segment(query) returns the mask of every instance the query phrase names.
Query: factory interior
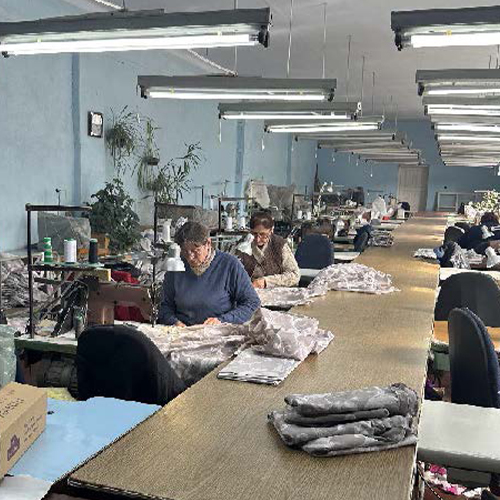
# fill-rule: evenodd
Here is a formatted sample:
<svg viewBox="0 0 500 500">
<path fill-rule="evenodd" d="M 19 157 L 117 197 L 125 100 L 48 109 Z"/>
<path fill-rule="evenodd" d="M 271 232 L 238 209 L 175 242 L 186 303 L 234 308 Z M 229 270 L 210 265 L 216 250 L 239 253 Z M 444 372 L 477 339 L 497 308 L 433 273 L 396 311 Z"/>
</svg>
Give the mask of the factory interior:
<svg viewBox="0 0 500 500">
<path fill-rule="evenodd" d="M 485 0 L 0 0 L 0 500 L 365 500 L 500 499 L 500 98 L 500 5 Z"/>
</svg>

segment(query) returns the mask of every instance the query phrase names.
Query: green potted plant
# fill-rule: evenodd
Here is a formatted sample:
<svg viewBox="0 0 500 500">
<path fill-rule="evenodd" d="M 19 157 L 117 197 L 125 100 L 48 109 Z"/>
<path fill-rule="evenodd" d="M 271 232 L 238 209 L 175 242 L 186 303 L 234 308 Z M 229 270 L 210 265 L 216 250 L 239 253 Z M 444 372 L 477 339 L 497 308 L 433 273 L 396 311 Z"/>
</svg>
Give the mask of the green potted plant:
<svg viewBox="0 0 500 500">
<path fill-rule="evenodd" d="M 130 161 L 136 153 L 141 140 L 138 114 L 128 110 L 128 106 L 125 106 L 116 116 L 112 109 L 112 125 L 105 135 L 106 144 L 112 157 L 115 169 L 119 175 L 124 173 L 129 166 Z"/>
<path fill-rule="evenodd" d="M 148 176 L 138 177 L 138 182 L 139 186 L 142 190 L 152 192 L 157 201 L 165 203 L 178 203 L 183 197 L 183 195 L 191 190 L 191 173 L 199 168 L 202 160 L 202 149 L 198 142 L 193 144 L 186 144 L 186 153 L 182 156 L 170 160 L 164 165 L 151 169 Z"/>
<path fill-rule="evenodd" d="M 110 240 L 110 250 L 114 253 L 121 253 L 127 251 L 139 240 L 141 236 L 139 228 L 139 217 L 133 209 L 134 201 L 124 188 L 123 183 L 119 178 L 115 178 L 111 182 L 107 182 L 104 188 L 91 196 L 95 201 L 91 204 L 92 210 L 89 215 L 90 220 L 93 233 L 98 233 L 108 235 Z"/>
<path fill-rule="evenodd" d="M 151 183 L 155 174 L 155 167 L 157 167 L 160 161 L 160 151 L 155 140 L 155 132 L 159 129 L 151 118 L 145 117 L 145 136 L 143 140 L 143 153 L 138 164 L 138 168 L 137 177 L 138 185 L 142 190 L 147 190 L 147 186 Z"/>
</svg>

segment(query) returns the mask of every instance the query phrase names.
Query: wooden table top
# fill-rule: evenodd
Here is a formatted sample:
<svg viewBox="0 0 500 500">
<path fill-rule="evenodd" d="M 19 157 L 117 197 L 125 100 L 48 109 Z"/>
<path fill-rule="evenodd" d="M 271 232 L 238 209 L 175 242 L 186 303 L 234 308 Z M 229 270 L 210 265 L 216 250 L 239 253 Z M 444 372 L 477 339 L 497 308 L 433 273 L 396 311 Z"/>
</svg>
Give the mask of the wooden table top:
<svg viewBox="0 0 500 500">
<path fill-rule="evenodd" d="M 448 344 L 449 343 L 448 328 L 448 321 L 434 321 L 434 339 L 440 342 Z M 487 327 L 487 328 L 496 351 L 500 351 L 500 327 Z"/>
<path fill-rule="evenodd" d="M 332 292 L 308 306 L 296 308 L 295 312 L 318 318 L 322 327 L 330 330 L 337 336 L 320 356 L 307 358 L 280 386 L 275 387 L 217 379 L 215 370 L 136 428 L 70 475 L 70 484 L 116 492 L 125 492 L 145 498 L 176 500 L 305 500 L 344 500 L 348 498 L 359 500 L 407 500 L 411 487 L 416 447 L 328 459 L 311 457 L 305 453 L 287 448 L 266 420 L 268 411 L 284 407 L 283 398 L 290 393 L 335 391 L 403 382 L 421 392 L 425 381 L 427 356 L 432 330 L 434 302 L 439 270 L 437 264 L 415 260 L 412 255 L 417 248 L 435 246 L 442 238 L 446 219 L 430 215 L 412 219 L 395 231 L 395 244 L 389 248 L 370 248 L 355 261 L 389 273 L 400 292 L 380 296 L 356 293 Z"/>
</svg>

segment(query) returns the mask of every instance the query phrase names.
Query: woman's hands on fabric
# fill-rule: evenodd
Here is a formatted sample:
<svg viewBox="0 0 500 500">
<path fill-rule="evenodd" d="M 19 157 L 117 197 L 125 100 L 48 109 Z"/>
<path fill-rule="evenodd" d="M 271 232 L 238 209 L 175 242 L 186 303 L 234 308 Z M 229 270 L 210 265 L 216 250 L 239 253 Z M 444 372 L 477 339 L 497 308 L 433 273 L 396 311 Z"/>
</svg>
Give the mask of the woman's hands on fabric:
<svg viewBox="0 0 500 500">
<path fill-rule="evenodd" d="M 216 318 L 209 318 L 205 320 L 204 325 L 218 325 L 222 324 L 220 320 Z"/>
<path fill-rule="evenodd" d="M 260 278 L 252 281 L 252 285 L 257 289 L 262 289 L 266 288 L 266 282 L 264 278 Z"/>
<path fill-rule="evenodd" d="M 186 325 L 182 322 L 181 321 L 177 321 L 174 326 L 179 327 L 186 327 Z"/>
</svg>

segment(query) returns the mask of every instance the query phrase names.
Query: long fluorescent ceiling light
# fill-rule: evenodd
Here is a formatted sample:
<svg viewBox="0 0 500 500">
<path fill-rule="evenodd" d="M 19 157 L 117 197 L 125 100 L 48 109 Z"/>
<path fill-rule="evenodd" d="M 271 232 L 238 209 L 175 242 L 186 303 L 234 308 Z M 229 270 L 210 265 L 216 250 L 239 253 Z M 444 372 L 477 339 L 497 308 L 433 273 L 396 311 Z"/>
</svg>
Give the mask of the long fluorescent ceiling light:
<svg viewBox="0 0 500 500">
<path fill-rule="evenodd" d="M 336 80 L 314 79 L 277 79 L 267 78 L 212 75 L 204 75 L 200 76 L 181 76 L 177 77 L 159 76 L 138 76 L 138 83 L 143 97 L 171 99 L 192 100 L 202 99 L 209 100 L 221 100 L 287 101 L 332 101 L 336 85 Z"/>
<path fill-rule="evenodd" d="M 0 23 L 0 51 L 4 56 L 13 55 L 52 54 L 59 53 L 125 51 L 163 49 L 183 49 L 263 45 L 267 47 L 269 43 L 269 30 L 271 23 L 270 8 L 262 9 L 244 9 L 183 13 L 165 13 L 163 9 L 139 11 L 120 11 L 42 19 L 34 21 L 10 22 Z"/>
<path fill-rule="evenodd" d="M 447 9 L 439 9 L 391 12 L 391 27 L 395 34 L 395 44 L 400 51 L 405 47 L 412 47 L 417 48 L 428 47 L 500 45 L 500 7 L 496 6 L 486 7 Z"/>
<path fill-rule="evenodd" d="M 491 96 L 500 95 L 500 69 L 448 69 L 446 70 L 420 70 L 416 72 L 416 81 L 419 95 L 432 96 L 454 96 L 458 97 L 462 96 L 466 97 L 475 96 Z"/>
<path fill-rule="evenodd" d="M 434 125 L 435 130 L 439 131 L 448 132 L 473 132 L 500 133 L 500 125 L 475 124 L 471 123 L 469 124 L 465 123 L 461 124 L 444 124 L 438 123 Z"/>
<path fill-rule="evenodd" d="M 457 116 L 500 116 L 500 99 L 496 98 L 468 98 L 459 100 L 444 96 L 442 97 L 430 96 L 423 98 L 424 110 L 426 115 Z"/>
<path fill-rule="evenodd" d="M 464 143 L 468 142 L 477 143 L 495 143 L 500 142 L 500 135 L 489 135 L 481 134 L 483 135 L 449 134 L 437 134 L 436 139 L 440 142 L 449 142 Z"/>
<path fill-rule="evenodd" d="M 246 103 L 221 103 L 219 106 L 219 112 L 220 118 L 227 120 L 335 120 L 341 120 L 352 119 L 358 116 L 361 112 L 361 102 L 306 103 L 302 102 L 290 103 L 256 103 L 248 102 Z"/>
<path fill-rule="evenodd" d="M 448 115 L 431 115 L 430 117 L 433 124 L 448 124 L 446 125 L 455 124 L 464 124 L 487 125 L 500 125 L 500 117 L 494 116 L 486 116 Z"/>
<path fill-rule="evenodd" d="M 265 130 L 270 133 L 283 133 L 312 134 L 328 132 L 342 132 L 355 130 L 360 131 L 374 131 L 380 129 L 383 122 L 383 117 L 372 117 L 356 120 L 337 121 L 327 122 L 318 122 L 314 121 L 303 123 L 297 123 L 282 121 L 265 121 Z"/>
</svg>

